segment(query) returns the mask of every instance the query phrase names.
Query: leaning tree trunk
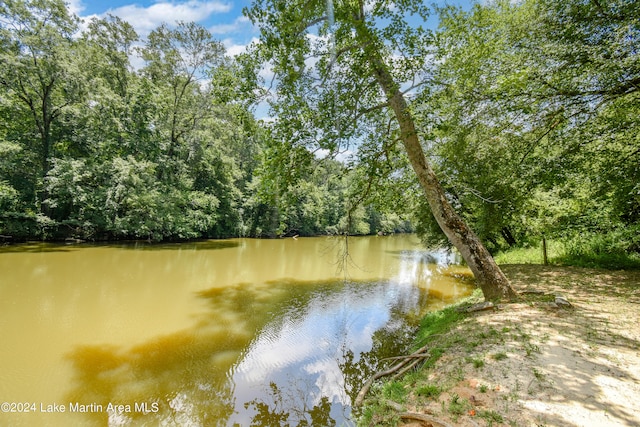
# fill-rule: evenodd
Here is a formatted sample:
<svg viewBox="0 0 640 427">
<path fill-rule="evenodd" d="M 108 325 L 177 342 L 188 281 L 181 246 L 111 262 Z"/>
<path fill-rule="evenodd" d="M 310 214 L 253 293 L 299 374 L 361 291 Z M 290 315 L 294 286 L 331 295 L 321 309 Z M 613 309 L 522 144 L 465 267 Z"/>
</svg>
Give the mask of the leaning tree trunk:
<svg viewBox="0 0 640 427">
<path fill-rule="evenodd" d="M 513 300 L 517 298 L 517 294 L 488 251 L 476 235 L 458 214 L 454 210 L 448 201 L 444 191 L 435 173 L 427 161 L 416 131 L 415 124 L 405 99 L 383 60 L 378 52 L 368 50 L 367 55 L 379 85 L 385 94 L 399 124 L 400 136 L 412 166 L 424 191 L 431 210 L 437 222 L 449 240 L 459 251 L 472 271 L 481 289 L 486 300 Z M 359 32 L 361 36 L 367 36 L 367 30 L 360 26 Z"/>
</svg>

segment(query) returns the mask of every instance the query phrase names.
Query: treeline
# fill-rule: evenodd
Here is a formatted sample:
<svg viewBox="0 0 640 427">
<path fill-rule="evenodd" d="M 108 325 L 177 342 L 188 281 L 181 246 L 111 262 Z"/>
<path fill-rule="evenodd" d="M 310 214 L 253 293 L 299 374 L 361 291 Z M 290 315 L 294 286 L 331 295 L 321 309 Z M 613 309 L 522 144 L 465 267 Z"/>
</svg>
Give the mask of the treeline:
<svg viewBox="0 0 640 427">
<path fill-rule="evenodd" d="M 249 108 L 254 99 L 255 75 L 226 55 L 225 48 L 198 24 L 180 22 L 174 28 L 163 24 L 142 41 L 130 24 L 114 16 L 90 21 L 85 31 L 79 33 L 79 22 L 60 0 L 39 1 L 8 1 L 0 6 L 0 233 L 4 240 L 77 238 L 94 240 L 139 238 L 155 240 L 174 240 L 207 237 L 305 235 L 348 232 L 358 234 L 412 230 L 409 223 L 393 212 L 384 214 L 365 204 L 355 205 L 350 183 L 357 172 L 336 160 L 321 160 L 307 152 L 304 168 L 298 168 L 295 180 L 277 180 L 269 168 L 280 167 L 269 158 L 270 134 L 253 116 Z M 134 69 L 131 61 L 139 61 L 142 65 Z"/>
<path fill-rule="evenodd" d="M 434 66 L 429 77 L 432 82 L 429 93 L 419 96 L 416 110 L 431 143 L 428 149 L 451 200 L 492 251 L 517 246 L 538 245 L 544 237 L 564 242 L 567 257 L 632 255 L 640 259 L 640 80 L 640 3 L 633 1 L 530 0 L 515 2 L 505 0 L 479 3 L 468 11 L 447 7 L 439 9 L 440 27 L 433 39 Z M 422 206 L 422 220 L 416 227 L 436 240 L 441 236 L 426 207 Z"/>
<path fill-rule="evenodd" d="M 509 247 L 538 245 L 543 238 L 564 242 L 569 256 L 608 255 L 640 259 L 640 37 L 640 2 L 629 0 L 594 1 L 572 0 L 479 1 L 467 10 L 451 6 L 431 7 L 419 0 L 409 0 L 391 5 L 381 0 L 370 0 L 363 9 L 362 3 L 338 2 L 328 9 L 323 4 L 289 0 L 254 0 L 248 15 L 261 30 L 261 44 L 255 52 L 271 63 L 278 77 L 275 130 L 291 143 L 277 150 L 286 158 L 296 146 L 337 152 L 358 143 L 356 158 L 368 177 L 382 177 L 374 183 L 375 192 L 384 192 L 386 200 L 399 200 L 415 215 L 417 231 L 432 245 L 446 244 L 466 222 L 493 253 Z M 444 190 L 443 196 L 421 159 L 422 151 Z M 439 27 L 432 31 L 421 24 L 437 16 Z M 461 217 L 461 221 L 446 213 L 442 197 Z M 450 231 L 448 240 L 441 230 L 442 225 Z M 439 224 L 431 213 L 436 209 Z"/>
<path fill-rule="evenodd" d="M 377 54 L 394 80 L 405 83 L 407 108 L 429 160 L 451 204 L 493 253 L 508 247 L 537 244 L 543 237 L 565 241 L 571 254 L 597 253 L 640 254 L 640 22 L 640 3 L 627 0 L 604 2 L 541 0 L 483 2 L 466 11 L 451 7 L 436 9 L 441 26 L 432 33 L 414 23 L 430 14 L 423 2 L 412 0 L 392 8 L 380 1 L 355 20 L 348 3 L 335 6 L 336 22 L 347 28 L 367 20 L 379 44 L 357 44 L 351 31 L 338 31 L 326 21 L 323 4 L 310 11 L 275 1 L 258 1 L 246 12 L 263 33 L 263 41 L 245 56 L 230 58 L 206 30 L 191 22 L 159 27 L 142 41 L 129 24 L 115 17 L 91 21 L 79 35 L 79 23 L 60 0 L 12 1 L 0 3 L 0 235 L 14 238 L 149 239 L 157 240 L 208 237 L 308 235 L 338 233 L 361 234 L 412 230 L 408 217 L 430 244 L 446 243 L 409 165 L 398 125 L 377 84 L 370 54 Z M 282 59 L 271 64 L 276 75 L 271 106 L 274 122 L 258 122 L 251 112 L 262 87 L 257 71 L 265 60 Z M 269 20 L 282 14 L 280 35 Z M 299 31 L 300 22 L 309 22 L 307 37 Z M 345 162 L 330 159 L 341 154 L 352 154 Z"/>
</svg>

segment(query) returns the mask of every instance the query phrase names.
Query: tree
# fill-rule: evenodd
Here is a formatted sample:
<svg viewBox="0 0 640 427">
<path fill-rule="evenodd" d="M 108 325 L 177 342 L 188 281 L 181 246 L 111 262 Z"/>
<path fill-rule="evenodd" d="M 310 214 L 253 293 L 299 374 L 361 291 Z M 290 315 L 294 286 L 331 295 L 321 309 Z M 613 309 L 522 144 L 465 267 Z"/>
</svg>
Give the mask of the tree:
<svg viewBox="0 0 640 427">
<path fill-rule="evenodd" d="M 632 234 L 637 234 L 639 197 L 637 183 L 640 176 L 637 113 L 640 107 L 640 58 L 638 54 L 640 4 L 636 2 L 622 1 L 603 2 L 591 1 L 530 0 L 521 2 L 497 1 L 475 5 L 469 13 L 449 6 L 441 10 L 441 25 L 437 38 L 437 85 L 424 109 L 437 114 L 440 142 L 434 150 L 449 178 L 447 185 L 459 189 L 458 195 L 469 219 L 482 230 L 489 232 L 497 217 L 510 229 L 523 236 L 546 234 L 560 237 L 614 233 L 629 251 L 638 249 Z M 476 183 L 488 180 L 496 183 L 480 192 L 463 194 Z M 467 158 L 481 156 L 491 153 L 477 170 Z M 621 239 L 618 230 L 626 230 L 631 239 Z M 492 209 L 499 214 L 486 217 L 481 214 Z"/>
<path fill-rule="evenodd" d="M 18 115 L 27 118 L 37 136 L 36 141 L 24 141 L 28 150 L 36 154 L 39 161 L 39 170 L 40 186 L 42 190 L 42 180 L 50 170 L 54 150 L 56 125 L 69 107 L 82 99 L 84 90 L 74 58 L 75 43 L 73 36 L 77 29 L 77 18 L 69 14 L 65 4 L 59 0 L 27 1 L 6 0 L 0 6 L 0 74 L 0 85 L 5 89 L 5 94 L 15 101 L 13 105 Z M 39 202 L 46 200 L 46 193 L 40 192 Z"/>
<path fill-rule="evenodd" d="M 206 72 L 218 66 L 222 61 L 224 49 L 220 43 L 212 39 L 211 34 L 204 28 L 194 23 L 179 22 L 176 29 L 171 29 L 165 23 L 150 33 L 146 46 L 142 50 L 142 57 L 147 63 L 142 73 L 153 82 L 156 89 L 156 101 L 161 115 L 156 126 L 164 140 L 166 170 L 159 171 L 166 176 L 161 179 L 172 179 L 178 172 L 174 162 L 186 159 L 193 133 L 198 129 L 204 119 L 211 116 L 213 104 L 210 95 L 210 87 L 202 83 Z"/>
<path fill-rule="evenodd" d="M 347 146 L 363 140 L 378 141 L 381 152 L 388 145 L 402 144 L 435 219 L 452 244 L 458 249 L 476 277 L 486 299 L 516 299 L 516 293 L 479 239 L 455 211 L 425 155 L 422 145 L 426 136 L 417 129 L 413 111 L 407 93 L 428 82 L 430 34 L 420 26 L 410 26 L 407 20 L 428 19 L 428 10 L 418 0 L 394 3 L 353 1 L 336 2 L 310 1 L 257 0 L 246 13 L 261 29 L 261 53 L 276 74 L 276 100 L 273 105 L 277 118 L 276 126 L 281 132 L 280 137 L 295 144 L 336 153 Z M 380 123 L 388 123 L 387 135 L 373 135 L 373 131 L 380 128 Z"/>
</svg>

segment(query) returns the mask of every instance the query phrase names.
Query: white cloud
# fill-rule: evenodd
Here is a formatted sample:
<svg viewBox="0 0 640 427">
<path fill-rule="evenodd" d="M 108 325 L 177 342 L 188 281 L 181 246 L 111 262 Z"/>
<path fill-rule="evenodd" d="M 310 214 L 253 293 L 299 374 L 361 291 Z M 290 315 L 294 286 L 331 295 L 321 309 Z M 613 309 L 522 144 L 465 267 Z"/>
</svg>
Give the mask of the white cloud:
<svg viewBox="0 0 640 427">
<path fill-rule="evenodd" d="M 82 11 L 85 9 L 84 5 L 82 4 L 82 0 L 67 0 L 67 6 L 70 13 L 73 14 L 80 16 Z"/>
<path fill-rule="evenodd" d="M 215 13 L 225 13 L 230 11 L 232 7 L 231 3 L 225 3 L 218 1 L 210 1 L 190 0 L 181 4 L 164 1 L 159 2 L 147 7 L 142 7 L 138 5 L 128 5 L 108 10 L 107 13 L 117 16 L 131 24 L 143 38 L 164 22 L 171 24 L 177 21 L 198 22 L 204 21 L 211 15 Z"/>
<path fill-rule="evenodd" d="M 246 52 L 249 45 L 253 43 L 258 43 L 259 41 L 255 36 L 246 44 L 241 44 L 237 43 L 234 39 L 229 38 L 222 40 L 223 45 L 224 45 L 229 56 L 234 57 L 242 53 Z"/>
<path fill-rule="evenodd" d="M 251 29 L 253 26 L 249 18 L 242 15 L 235 19 L 232 23 L 228 24 L 219 24 L 213 25 L 208 28 L 211 34 L 216 35 L 220 34 L 224 35 L 237 32 L 244 31 L 248 29 L 252 31 Z"/>
</svg>

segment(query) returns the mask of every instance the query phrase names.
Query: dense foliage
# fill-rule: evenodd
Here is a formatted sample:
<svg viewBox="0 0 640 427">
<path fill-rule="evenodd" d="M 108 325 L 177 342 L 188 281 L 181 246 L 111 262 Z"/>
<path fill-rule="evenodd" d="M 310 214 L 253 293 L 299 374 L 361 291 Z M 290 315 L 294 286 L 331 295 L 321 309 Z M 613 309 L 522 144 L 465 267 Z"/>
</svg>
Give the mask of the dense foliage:
<svg viewBox="0 0 640 427">
<path fill-rule="evenodd" d="M 161 25 L 141 41 L 131 25 L 114 16 L 90 21 L 85 32 L 79 33 L 78 21 L 60 0 L 34 1 L 9 1 L 0 6 L 0 234 L 6 239 L 42 238 L 47 239 L 72 238 L 93 239 L 145 238 L 153 240 L 235 236 L 307 235 L 344 232 L 359 233 L 410 231 L 410 225 L 393 213 L 385 215 L 365 204 L 352 209 L 350 186 L 356 172 L 339 162 L 322 160 L 303 152 L 309 170 L 300 171 L 295 181 L 277 182 L 271 168 L 280 166 L 271 158 L 272 136 L 249 110 L 255 81 L 205 29 L 193 23 L 178 22 L 176 26 Z M 132 60 L 143 64 L 138 70 L 132 66 Z"/>
<path fill-rule="evenodd" d="M 112 16 L 88 22 L 84 32 L 61 0 L 7 0 L 0 4 L 0 234 L 4 239 L 57 238 L 105 239 L 142 238 L 156 240 L 235 236 L 270 236 L 411 231 L 408 212 L 420 233 L 434 243 L 445 242 L 406 160 L 380 88 L 368 83 L 366 59 L 354 54 L 358 39 L 336 22 L 351 19 L 339 1 L 329 15 L 325 2 L 314 2 L 318 10 L 286 9 L 282 19 L 303 19 L 311 11 L 320 18 L 307 23 L 317 32 L 300 40 L 296 31 L 270 35 L 292 44 L 292 52 L 264 52 L 274 47 L 265 42 L 249 55 L 231 58 L 204 28 L 192 23 L 161 25 L 142 41 L 130 24 Z M 491 250 L 538 243 L 543 236 L 568 241 L 567 252 L 574 256 L 590 252 L 640 253 L 640 3 L 629 0 L 527 0 L 516 2 L 501 0 L 476 4 L 468 11 L 447 6 L 436 10 L 441 27 L 431 32 L 420 24 L 433 12 L 405 1 L 392 8 L 359 8 L 384 24 L 365 29 L 381 41 L 373 47 L 383 54 L 408 100 L 423 145 L 451 203 Z M 252 66 L 266 58 L 290 90 L 272 94 L 272 111 L 277 122 L 261 122 L 252 113 L 260 83 Z M 259 1 L 248 12 L 256 22 L 281 16 L 261 9 Z M 306 50 L 317 57 L 314 63 L 304 54 L 278 64 L 272 58 Z M 274 22 L 265 29 L 287 28 L 282 22 Z"/>
<path fill-rule="evenodd" d="M 626 0 L 600 1 L 530 0 L 515 2 L 501 0 L 476 5 L 468 12 L 449 7 L 439 10 L 441 24 L 434 43 L 438 66 L 435 71 L 431 92 L 420 108 L 424 130 L 434 142 L 430 149 L 449 194 L 484 241 L 495 250 L 511 246 L 535 244 L 544 236 L 564 240 L 569 254 L 640 252 L 640 132 L 638 117 L 640 106 L 640 3 Z M 426 211 L 418 228 L 438 236 Z"/>
</svg>

